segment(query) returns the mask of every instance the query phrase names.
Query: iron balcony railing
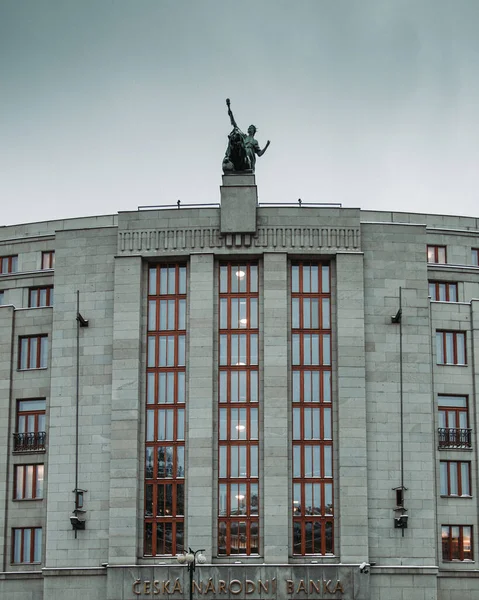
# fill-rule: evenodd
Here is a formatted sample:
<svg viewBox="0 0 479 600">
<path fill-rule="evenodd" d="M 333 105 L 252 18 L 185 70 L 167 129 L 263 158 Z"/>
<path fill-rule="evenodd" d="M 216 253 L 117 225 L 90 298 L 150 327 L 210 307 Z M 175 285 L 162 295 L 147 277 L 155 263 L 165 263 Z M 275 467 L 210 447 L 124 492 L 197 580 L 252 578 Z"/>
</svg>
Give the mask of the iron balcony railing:
<svg viewBox="0 0 479 600">
<path fill-rule="evenodd" d="M 467 429 L 455 428 L 438 428 L 439 448 L 471 448 L 471 435 L 472 429 L 468 428 Z"/>
<path fill-rule="evenodd" d="M 26 433 L 13 433 L 14 441 L 14 451 L 19 452 L 40 451 L 45 450 L 46 432 L 30 432 Z"/>
</svg>

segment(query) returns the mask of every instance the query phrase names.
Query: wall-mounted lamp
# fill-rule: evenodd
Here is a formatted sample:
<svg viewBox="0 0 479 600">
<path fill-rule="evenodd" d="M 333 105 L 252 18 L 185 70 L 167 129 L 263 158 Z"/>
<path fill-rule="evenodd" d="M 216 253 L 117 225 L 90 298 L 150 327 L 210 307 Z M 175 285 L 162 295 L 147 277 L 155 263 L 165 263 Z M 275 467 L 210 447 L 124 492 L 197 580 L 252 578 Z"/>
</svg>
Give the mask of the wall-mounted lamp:
<svg viewBox="0 0 479 600">
<path fill-rule="evenodd" d="M 81 314 L 78 311 L 76 319 L 79 323 L 80 327 L 88 327 L 89 325 L 89 320 L 84 318 Z"/>
<path fill-rule="evenodd" d="M 407 514 L 404 514 L 394 517 L 394 527 L 400 529 L 406 529 L 408 526 L 408 516 Z"/>
<path fill-rule="evenodd" d="M 400 307 L 399 309 L 395 315 L 391 316 L 391 323 L 395 324 L 399 324 L 401 321 L 402 314 L 402 310 Z"/>
</svg>

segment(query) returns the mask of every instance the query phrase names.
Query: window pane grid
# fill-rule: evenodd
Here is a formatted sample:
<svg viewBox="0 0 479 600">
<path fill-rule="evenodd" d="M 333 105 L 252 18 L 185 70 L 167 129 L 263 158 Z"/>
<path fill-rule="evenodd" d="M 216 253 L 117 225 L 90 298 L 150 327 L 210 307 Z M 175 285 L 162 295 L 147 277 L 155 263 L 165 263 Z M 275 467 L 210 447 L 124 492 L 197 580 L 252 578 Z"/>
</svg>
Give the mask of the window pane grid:
<svg viewBox="0 0 479 600">
<path fill-rule="evenodd" d="M 38 464 L 34 465 L 15 465 L 14 486 L 14 500 L 34 500 L 43 498 L 43 488 L 44 468 L 44 464 Z"/>
<path fill-rule="evenodd" d="M 28 336 L 19 338 L 18 363 L 18 369 L 23 370 L 42 368 L 47 368 L 48 338 L 45 334 L 40 336 Z"/>
<path fill-rule="evenodd" d="M 5 274 L 14 273 L 18 271 L 18 255 L 12 255 L 0 257 L 0 274 Z"/>
<path fill-rule="evenodd" d="M 248 554 L 259 554 L 259 514 L 258 451 L 259 447 L 258 404 L 258 335 L 259 319 L 258 268 L 255 263 L 229 264 L 220 264 L 219 271 L 219 427 L 218 438 L 219 446 L 218 555 Z"/>
<path fill-rule="evenodd" d="M 14 528 L 12 531 L 12 563 L 22 564 L 39 563 L 41 562 L 42 539 L 42 529 L 37 527 L 35 528 Z"/>
<path fill-rule="evenodd" d="M 457 283 L 453 282 L 445 282 L 429 281 L 429 295 L 433 301 L 454 302 L 458 302 L 458 290 Z"/>
<path fill-rule="evenodd" d="M 146 395 L 147 399 L 146 418 L 144 529 L 144 556 L 173 555 L 183 552 L 184 544 L 185 484 L 184 486 L 185 466 L 184 460 L 185 452 L 186 353 L 186 312 L 187 296 L 186 266 L 182 264 L 150 266 L 148 279 L 147 368 Z"/>
<path fill-rule="evenodd" d="M 48 287 L 30 288 L 29 291 L 29 307 L 35 308 L 53 306 L 53 286 L 46 286 Z"/>
<path fill-rule="evenodd" d="M 461 331 L 442 331 L 438 330 L 436 333 L 436 362 L 440 365 L 467 365 L 466 348 L 466 333 Z"/>
<path fill-rule="evenodd" d="M 42 252 L 42 259 L 41 268 L 42 270 L 49 269 L 53 269 L 55 265 L 55 252 L 53 251 L 46 251 Z"/>
<path fill-rule="evenodd" d="M 447 260 L 446 251 L 446 246 L 432 245 L 427 245 L 427 262 L 435 264 L 446 264 Z"/>
<path fill-rule="evenodd" d="M 291 268 L 292 350 L 292 405 L 293 427 L 293 555 L 323 554 L 333 554 L 333 489 L 332 444 L 331 379 L 331 302 L 330 263 L 300 263 L 293 264 Z"/>
<path fill-rule="evenodd" d="M 445 561 L 466 561 L 473 560 L 473 550 L 472 527 L 464 525 L 442 525 L 442 559 Z"/>
<path fill-rule="evenodd" d="M 441 495 L 446 496 L 471 497 L 470 472 L 470 462 L 454 461 L 440 461 L 440 475 Z"/>
</svg>

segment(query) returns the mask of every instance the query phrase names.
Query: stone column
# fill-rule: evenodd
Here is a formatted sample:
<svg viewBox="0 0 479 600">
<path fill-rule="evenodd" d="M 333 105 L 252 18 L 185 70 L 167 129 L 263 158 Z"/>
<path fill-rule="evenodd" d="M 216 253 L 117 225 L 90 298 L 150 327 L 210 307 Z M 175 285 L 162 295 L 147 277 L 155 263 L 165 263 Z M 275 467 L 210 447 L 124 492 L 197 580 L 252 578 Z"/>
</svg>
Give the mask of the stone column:
<svg viewBox="0 0 479 600">
<path fill-rule="evenodd" d="M 367 458 L 365 368 L 364 293 L 363 270 L 363 254 L 338 254 L 336 258 L 336 276 L 337 284 L 336 295 L 337 317 L 336 325 L 337 357 L 337 375 L 338 387 L 336 396 L 338 420 L 337 434 L 338 438 L 334 446 L 336 451 L 337 463 L 335 482 L 335 496 L 339 498 L 339 510 L 336 510 L 336 523 L 339 518 L 339 543 L 335 543 L 335 552 L 340 555 L 342 563 L 361 562 L 368 560 L 368 508 L 367 485 Z"/>
<path fill-rule="evenodd" d="M 9 422 L 12 426 L 15 422 L 15 413 L 9 414 L 10 408 L 10 395 L 11 369 L 14 358 L 11 342 L 14 323 L 14 306 L 1 306 L 0 311 L 0 338 L 3 342 L 0 346 L 0 447 L 4 449 L 0 461 L 0 480 L 2 484 L 0 488 L 0 540 L 4 540 L 8 523 L 5 523 L 5 515 L 6 503 L 10 501 L 12 495 L 11 488 L 7 490 L 6 479 L 7 481 L 8 464 L 12 450 L 12 433 L 15 429 L 9 430 Z M 10 549 L 11 545 L 7 545 L 7 553 L 5 558 L 3 554 L 4 546 L 2 542 L 0 549 L 0 559 L 3 570 L 6 565 L 2 564 L 10 559 Z M 14 481 L 11 475 L 12 467 L 10 467 L 10 481 Z"/>
<path fill-rule="evenodd" d="M 114 326 L 113 341 L 112 394 L 111 427 L 110 502 L 109 551 L 109 564 L 135 564 L 137 555 L 139 516 L 139 488 L 143 480 L 141 468 L 142 463 L 139 445 L 142 438 L 140 434 L 141 412 L 140 389 L 141 345 L 141 310 L 142 304 L 141 269 L 142 265 L 141 258 L 136 256 L 116 259 L 115 268 Z"/>
<path fill-rule="evenodd" d="M 288 562 L 288 533 L 291 529 L 289 521 L 289 496 L 288 451 L 289 447 L 288 432 L 288 348 L 287 255 L 278 253 L 265 253 L 263 257 L 264 279 L 264 306 L 263 329 L 264 348 L 263 361 L 263 387 L 264 391 L 263 404 L 263 485 L 260 491 L 263 502 L 264 560 L 269 563 Z"/>
<path fill-rule="evenodd" d="M 213 546 L 213 466 L 214 447 L 213 432 L 213 384 L 214 380 L 213 355 L 213 334 L 214 328 L 213 309 L 214 287 L 214 258 L 212 254 L 191 255 L 189 284 L 188 379 L 186 460 L 187 504 L 187 523 L 185 543 L 195 549 L 205 549 L 204 555 L 210 560 Z"/>
</svg>

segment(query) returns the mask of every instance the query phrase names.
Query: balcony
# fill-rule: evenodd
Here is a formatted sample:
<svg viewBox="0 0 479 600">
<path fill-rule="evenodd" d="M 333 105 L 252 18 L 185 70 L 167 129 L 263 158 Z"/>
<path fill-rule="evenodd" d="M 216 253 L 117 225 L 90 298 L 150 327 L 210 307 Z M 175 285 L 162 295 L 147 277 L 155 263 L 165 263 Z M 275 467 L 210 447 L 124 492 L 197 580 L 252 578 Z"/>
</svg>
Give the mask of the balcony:
<svg viewBox="0 0 479 600">
<path fill-rule="evenodd" d="M 453 428 L 438 428 L 439 449 L 451 448 L 462 449 L 466 448 L 467 449 L 471 448 L 471 437 L 472 429 L 468 428 L 467 429 Z"/>
<path fill-rule="evenodd" d="M 46 436 L 46 432 L 30 432 L 26 433 L 14 433 L 13 436 L 14 440 L 14 444 L 13 448 L 14 452 L 24 452 L 41 451 L 45 451 Z"/>
</svg>

